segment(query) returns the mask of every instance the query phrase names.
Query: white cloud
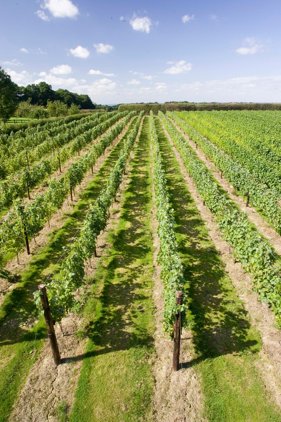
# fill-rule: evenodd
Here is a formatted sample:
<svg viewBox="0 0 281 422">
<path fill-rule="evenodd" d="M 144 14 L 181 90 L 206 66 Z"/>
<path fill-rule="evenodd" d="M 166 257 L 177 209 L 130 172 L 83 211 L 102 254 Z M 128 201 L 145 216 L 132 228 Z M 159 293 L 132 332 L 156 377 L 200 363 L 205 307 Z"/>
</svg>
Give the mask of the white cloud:
<svg viewBox="0 0 281 422">
<path fill-rule="evenodd" d="M 2 62 L 4 66 L 10 66 L 17 67 L 22 66 L 22 63 L 20 62 L 16 59 L 11 59 L 13 60 L 7 60 Z"/>
<path fill-rule="evenodd" d="M 48 21 L 50 20 L 49 16 L 42 10 L 40 9 L 36 11 L 36 15 L 42 20 L 44 21 Z"/>
<path fill-rule="evenodd" d="M 89 57 L 90 53 L 88 49 L 81 46 L 76 46 L 78 47 L 69 50 L 72 56 L 73 55 L 75 57 L 85 59 Z"/>
<path fill-rule="evenodd" d="M 140 72 L 135 71 L 131 71 L 128 73 L 130 73 L 141 78 L 145 80 L 148 80 L 149 81 L 153 79 L 153 76 L 151 75 Z"/>
<path fill-rule="evenodd" d="M 144 75 L 141 77 L 145 80 L 148 80 L 149 81 L 153 79 L 153 76 L 151 75 Z"/>
<path fill-rule="evenodd" d="M 71 73 L 72 71 L 72 70 L 71 66 L 63 64 L 54 67 L 50 70 L 50 74 L 51 73 L 55 75 L 66 75 Z"/>
<path fill-rule="evenodd" d="M 141 82 L 140 81 L 136 79 L 133 79 L 127 82 L 129 84 L 127 85 L 132 85 L 136 86 L 141 84 Z"/>
<path fill-rule="evenodd" d="M 23 47 L 24 48 L 20 48 L 20 52 L 23 53 L 28 54 L 29 52 L 29 50 Z"/>
<path fill-rule="evenodd" d="M 152 26 L 152 22 L 150 18 L 146 16 L 144 17 L 134 17 L 130 20 L 130 24 L 133 29 L 133 30 L 147 33 L 151 33 L 150 32 Z"/>
<path fill-rule="evenodd" d="M 73 4 L 71 0 L 44 0 L 42 4 L 40 5 L 41 9 L 43 9 L 48 10 L 51 15 L 56 18 L 72 18 L 76 17 L 79 13 L 79 11 L 78 7 L 74 4 Z M 45 16 L 47 16 L 48 17 L 45 12 L 39 14 L 40 11 L 37 11 L 37 14 L 41 19 L 46 20 Z"/>
<path fill-rule="evenodd" d="M 97 53 L 106 54 L 110 53 L 113 49 L 114 47 L 111 45 L 110 44 L 98 43 L 99 44 L 94 44 L 94 46 L 96 50 Z"/>
<path fill-rule="evenodd" d="M 194 20 L 195 16 L 193 15 L 189 15 L 187 14 L 182 16 L 182 21 L 184 24 L 189 22 L 193 20 Z"/>
<path fill-rule="evenodd" d="M 155 89 L 158 91 L 162 91 L 166 90 L 167 86 L 166 83 L 160 82 L 158 82 L 154 84 Z"/>
<path fill-rule="evenodd" d="M 253 55 L 263 51 L 263 45 L 258 43 L 255 38 L 250 38 L 250 37 L 245 39 L 242 47 L 236 49 L 236 52 L 241 55 Z"/>
<path fill-rule="evenodd" d="M 14 82 L 17 84 L 25 85 L 31 82 L 31 76 L 28 72 L 24 70 L 20 72 L 18 72 L 14 70 L 7 68 L 9 69 L 6 69 L 7 72 L 10 76 L 13 82 Z"/>
<path fill-rule="evenodd" d="M 190 71 L 192 68 L 192 64 L 187 62 L 184 60 L 179 60 L 181 61 L 173 62 L 169 62 L 167 63 L 172 65 L 164 71 L 164 73 L 172 75 L 176 75 Z"/>
<path fill-rule="evenodd" d="M 77 85 L 78 81 L 74 78 L 65 78 L 52 74 L 53 73 L 40 72 L 39 74 L 39 78 L 38 78 L 33 82 L 36 84 L 43 81 L 49 84 L 53 87 L 60 88 L 72 89 Z"/>
<path fill-rule="evenodd" d="M 95 89 L 100 92 L 111 91 L 115 89 L 117 84 L 115 82 L 108 78 L 103 78 L 99 80 L 98 80 L 91 85 L 94 91 Z"/>
<path fill-rule="evenodd" d="M 90 69 L 88 73 L 89 75 L 98 76 L 104 76 L 111 77 L 115 76 L 114 73 L 105 73 L 99 70 L 95 69 Z"/>
</svg>

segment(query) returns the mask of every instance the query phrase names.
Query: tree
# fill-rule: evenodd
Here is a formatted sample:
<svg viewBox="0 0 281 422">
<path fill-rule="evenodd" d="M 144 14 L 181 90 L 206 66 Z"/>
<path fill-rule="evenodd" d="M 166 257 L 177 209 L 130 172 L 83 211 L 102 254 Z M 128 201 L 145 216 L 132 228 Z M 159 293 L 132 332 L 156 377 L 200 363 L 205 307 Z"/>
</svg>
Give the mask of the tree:
<svg viewBox="0 0 281 422">
<path fill-rule="evenodd" d="M 13 114 L 16 109 L 17 105 L 17 85 L 11 81 L 10 77 L 0 66 L 0 117 L 4 122 L 8 120 Z"/>
<path fill-rule="evenodd" d="M 48 101 L 47 106 L 47 110 L 50 117 L 53 117 L 64 116 L 68 114 L 68 109 L 67 105 L 60 101 Z"/>
</svg>

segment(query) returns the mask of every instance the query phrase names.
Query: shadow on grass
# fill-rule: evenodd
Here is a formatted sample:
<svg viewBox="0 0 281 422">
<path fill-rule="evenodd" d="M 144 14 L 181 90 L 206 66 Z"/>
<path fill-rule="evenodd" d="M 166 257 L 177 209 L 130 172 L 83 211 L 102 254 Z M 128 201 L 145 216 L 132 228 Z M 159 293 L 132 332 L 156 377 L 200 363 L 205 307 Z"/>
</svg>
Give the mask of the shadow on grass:
<svg viewBox="0 0 281 422">
<path fill-rule="evenodd" d="M 160 143 L 168 184 L 171 202 L 175 212 L 177 238 L 184 268 L 184 273 L 186 281 L 186 295 L 192 319 L 193 342 L 197 356 L 193 361 L 184 363 L 182 367 L 188 367 L 198 364 L 203 360 L 227 354 L 256 353 L 260 346 L 258 335 L 251 328 L 247 314 L 232 285 L 230 280 L 227 276 L 219 253 L 209 240 L 204 224 L 188 191 L 171 149 L 166 140 L 158 122 L 157 126 L 160 139 Z"/>
</svg>

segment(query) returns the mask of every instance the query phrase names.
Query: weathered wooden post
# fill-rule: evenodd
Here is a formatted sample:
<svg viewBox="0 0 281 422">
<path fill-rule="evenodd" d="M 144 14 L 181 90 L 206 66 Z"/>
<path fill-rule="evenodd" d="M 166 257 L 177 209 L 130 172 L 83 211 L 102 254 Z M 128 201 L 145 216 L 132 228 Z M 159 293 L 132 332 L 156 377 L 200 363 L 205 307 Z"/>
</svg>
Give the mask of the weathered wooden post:
<svg viewBox="0 0 281 422">
<path fill-rule="evenodd" d="M 178 311 L 176 315 L 176 319 L 174 325 L 174 340 L 173 361 L 173 370 L 177 371 L 178 370 L 179 370 L 180 347 L 181 333 L 181 311 Z M 177 291 L 176 294 L 176 305 L 181 306 L 183 302 L 183 292 L 181 291 Z"/>
<path fill-rule="evenodd" d="M 30 248 L 28 235 L 27 230 L 25 223 L 23 225 L 23 229 L 24 233 L 25 241 L 26 246 L 27 254 L 30 255 Z"/>
<path fill-rule="evenodd" d="M 38 289 L 40 293 L 40 297 L 44 313 L 44 315 L 48 331 L 48 335 L 51 347 L 54 360 L 56 366 L 60 364 L 61 360 L 59 349 L 54 328 L 54 323 L 52 317 L 48 299 L 46 287 L 45 285 L 40 285 L 39 284 Z"/>
<path fill-rule="evenodd" d="M 246 207 L 248 207 L 249 206 L 250 196 L 249 192 L 247 192 L 246 195 Z"/>
</svg>

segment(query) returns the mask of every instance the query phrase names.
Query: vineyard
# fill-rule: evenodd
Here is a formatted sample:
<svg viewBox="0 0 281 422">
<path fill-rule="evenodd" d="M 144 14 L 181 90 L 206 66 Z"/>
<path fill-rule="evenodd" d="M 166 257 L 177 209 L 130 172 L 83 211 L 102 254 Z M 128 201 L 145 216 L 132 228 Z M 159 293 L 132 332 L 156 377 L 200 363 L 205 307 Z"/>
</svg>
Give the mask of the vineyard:
<svg viewBox="0 0 281 422">
<path fill-rule="evenodd" d="M 144 421 L 167 422 L 281 421 L 281 116 L 280 111 L 175 111 L 157 114 L 126 110 L 109 112 L 103 111 L 48 121 L 0 134 L 0 395 L 0 422 L 126 422 Z"/>
</svg>

